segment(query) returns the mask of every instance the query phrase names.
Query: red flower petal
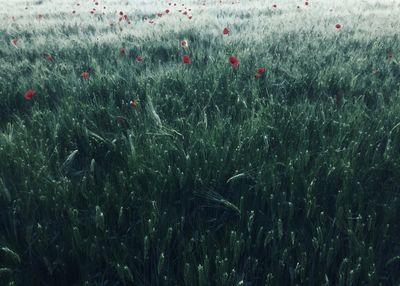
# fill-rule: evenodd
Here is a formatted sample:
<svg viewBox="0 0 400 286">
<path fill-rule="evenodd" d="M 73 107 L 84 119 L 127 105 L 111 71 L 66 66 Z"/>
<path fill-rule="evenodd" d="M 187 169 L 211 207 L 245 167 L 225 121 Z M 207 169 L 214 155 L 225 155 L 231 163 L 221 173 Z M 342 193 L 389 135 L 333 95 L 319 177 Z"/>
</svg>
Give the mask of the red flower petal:
<svg viewBox="0 0 400 286">
<path fill-rule="evenodd" d="M 136 100 L 132 100 L 130 101 L 130 105 L 132 108 L 136 108 L 138 106 L 138 102 Z"/>
<path fill-rule="evenodd" d="M 233 67 L 237 67 L 239 64 L 238 58 L 235 56 L 230 56 L 229 59 L 229 64 Z"/>
<path fill-rule="evenodd" d="M 89 77 L 89 72 L 85 72 L 87 71 L 81 73 L 81 77 L 84 79 L 88 79 Z"/>
<path fill-rule="evenodd" d="M 31 89 L 27 90 L 24 94 L 24 98 L 27 100 L 29 100 L 35 95 L 35 91 Z"/>
<path fill-rule="evenodd" d="M 188 64 L 190 63 L 190 57 L 187 55 L 185 55 L 182 57 L 183 63 Z"/>
</svg>

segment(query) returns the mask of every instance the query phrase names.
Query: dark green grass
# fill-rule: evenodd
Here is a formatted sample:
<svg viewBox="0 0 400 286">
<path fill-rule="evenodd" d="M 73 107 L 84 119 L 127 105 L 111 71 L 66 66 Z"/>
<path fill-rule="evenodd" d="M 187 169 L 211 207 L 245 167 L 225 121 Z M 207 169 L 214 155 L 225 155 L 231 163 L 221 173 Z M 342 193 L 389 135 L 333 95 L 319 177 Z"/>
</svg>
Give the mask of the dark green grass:
<svg viewBox="0 0 400 286">
<path fill-rule="evenodd" d="M 24 44 L 18 49 L 6 44 L 13 35 L 1 28 L 0 108 L 0 285 L 399 285 L 400 281 L 400 189 L 400 67 L 395 58 L 387 60 L 387 54 L 399 51 L 398 35 L 369 34 L 356 28 L 337 32 L 283 31 L 269 32 L 251 46 L 244 36 L 223 37 L 191 28 L 138 38 L 130 34 L 116 43 L 96 43 L 89 35 L 96 35 L 95 28 L 86 30 L 88 38 L 77 42 L 36 44 L 35 39 L 40 33 L 19 31 Z M 54 39 L 58 33 L 74 38 L 81 30 L 65 26 L 48 30 L 47 38 Z M 180 60 L 184 50 L 177 48 L 178 39 L 189 39 L 191 64 L 185 67 Z M 118 55 L 118 49 L 123 46 L 134 55 L 145 55 L 143 62 L 136 62 L 134 57 Z M 230 54 L 238 54 L 240 67 L 234 71 L 227 63 Z M 255 67 L 265 66 L 267 75 L 259 79 L 254 78 Z M 35 88 L 37 95 L 27 102 L 22 95 L 29 88 Z M 139 105 L 135 110 L 128 105 L 131 99 L 139 99 Z M 90 71 L 90 80 L 80 79 L 80 72 Z M 48 63 L 43 55 L 50 52 L 56 60 Z M 239 34 L 242 25 L 233 28 Z"/>
</svg>

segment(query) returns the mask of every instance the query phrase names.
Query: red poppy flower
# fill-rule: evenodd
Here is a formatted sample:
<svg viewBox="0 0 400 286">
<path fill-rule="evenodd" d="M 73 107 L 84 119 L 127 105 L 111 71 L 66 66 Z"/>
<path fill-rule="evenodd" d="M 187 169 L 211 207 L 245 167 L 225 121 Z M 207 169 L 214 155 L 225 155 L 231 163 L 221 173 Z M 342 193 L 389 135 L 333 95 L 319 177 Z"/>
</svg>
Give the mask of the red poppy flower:
<svg viewBox="0 0 400 286">
<path fill-rule="evenodd" d="M 306 0 L 305 5 L 308 6 L 309 4 L 308 0 L 307 2 Z"/>
<path fill-rule="evenodd" d="M 120 47 L 119 52 L 121 55 L 125 55 L 125 48 L 121 48 Z"/>
<path fill-rule="evenodd" d="M 338 23 L 335 25 L 336 29 L 339 29 L 343 26 L 339 23 Z"/>
<path fill-rule="evenodd" d="M 143 56 L 139 55 L 135 58 L 137 59 L 135 60 L 139 62 L 143 60 Z"/>
<path fill-rule="evenodd" d="M 230 56 L 229 59 L 229 64 L 233 67 L 237 67 L 239 64 L 238 58 L 235 56 Z"/>
<path fill-rule="evenodd" d="M 169 9 L 166 9 L 165 12 L 166 13 L 168 14 L 170 11 Z"/>
<path fill-rule="evenodd" d="M 265 72 L 265 68 L 257 68 L 256 71 L 257 73 L 261 74 Z"/>
<path fill-rule="evenodd" d="M 81 73 L 81 77 L 84 79 L 88 79 L 89 77 L 89 72 L 85 71 Z"/>
<path fill-rule="evenodd" d="M 132 100 L 130 101 L 130 105 L 132 108 L 136 108 L 138 105 L 138 101 L 136 100 Z"/>
<path fill-rule="evenodd" d="M 46 57 L 47 60 L 49 61 L 53 61 L 54 59 L 52 55 L 50 54 L 49 53 Z"/>
<path fill-rule="evenodd" d="M 121 12 L 120 10 L 119 15 L 121 15 L 122 17 L 123 13 L 122 10 Z"/>
<path fill-rule="evenodd" d="M 184 10 L 183 15 L 187 15 L 188 13 L 189 12 L 185 11 Z"/>
<path fill-rule="evenodd" d="M 192 16 L 188 16 L 188 19 L 191 20 L 192 18 Z"/>
<path fill-rule="evenodd" d="M 35 95 L 35 91 L 31 89 L 27 90 L 24 94 L 24 98 L 27 100 L 29 100 Z"/>
<path fill-rule="evenodd" d="M 159 16 L 157 17 L 162 17 L 164 15 L 161 13 L 156 14 Z"/>
<path fill-rule="evenodd" d="M 188 55 L 184 55 L 182 58 L 184 64 L 189 64 L 190 62 L 190 57 Z"/>
<path fill-rule="evenodd" d="M 15 38 L 11 40 L 12 44 L 15 45 L 16 45 L 18 40 L 19 39 Z"/>
<path fill-rule="evenodd" d="M 271 7 L 276 8 L 277 8 L 277 5 L 276 4 L 272 4 L 274 5 Z"/>
<path fill-rule="evenodd" d="M 229 35 L 230 31 L 226 26 L 223 30 L 223 34 L 225 35 Z"/>
</svg>

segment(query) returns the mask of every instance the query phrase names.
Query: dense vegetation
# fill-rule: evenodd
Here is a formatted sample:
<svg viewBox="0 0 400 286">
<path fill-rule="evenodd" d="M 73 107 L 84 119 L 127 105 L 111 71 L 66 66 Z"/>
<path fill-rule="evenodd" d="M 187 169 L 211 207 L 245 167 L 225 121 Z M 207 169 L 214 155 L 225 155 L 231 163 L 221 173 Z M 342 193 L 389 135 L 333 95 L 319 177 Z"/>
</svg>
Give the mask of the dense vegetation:
<svg viewBox="0 0 400 286">
<path fill-rule="evenodd" d="M 217 1 L 166 2 L 157 1 L 117 3 L 110 0 L 72 2 L 64 1 L 17 1 L 0 4 L 0 285 L 400 285 L 400 52 L 399 29 L 400 2 L 337 1 L 331 8 L 325 3 L 282 1 L 242 1 Z M 238 66 L 229 62 L 229 56 L 237 56 Z M 182 60 L 183 54 L 189 56 L 187 65 Z"/>
</svg>

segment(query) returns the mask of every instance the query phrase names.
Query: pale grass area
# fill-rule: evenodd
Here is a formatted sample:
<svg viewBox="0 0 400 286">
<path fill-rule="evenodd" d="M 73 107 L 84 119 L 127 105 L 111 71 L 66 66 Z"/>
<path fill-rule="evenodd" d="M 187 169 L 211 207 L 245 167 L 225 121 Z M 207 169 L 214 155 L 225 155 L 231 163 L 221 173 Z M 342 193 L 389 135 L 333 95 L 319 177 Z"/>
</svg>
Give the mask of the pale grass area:
<svg viewBox="0 0 400 286">
<path fill-rule="evenodd" d="M 271 25 L 283 28 L 291 28 L 304 24 L 319 24 L 329 19 L 345 20 L 345 24 L 351 25 L 358 24 L 368 25 L 371 29 L 375 28 L 370 24 L 400 24 L 400 1 L 394 0 L 358 0 L 348 1 L 344 0 L 334 1 L 309 1 L 309 6 L 304 6 L 304 1 L 282 0 L 245 0 L 239 1 L 235 0 L 227 1 L 193 0 L 176 2 L 167 0 L 142 1 L 128 0 L 124 1 L 106 0 L 95 1 L 91 0 L 70 0 L 66 1 L 56 0 L 0 0 L 0 21 L 2 29 L 11 24 L 12 16 L 16 18 L 15 22 L 20 28 L 33 29 L 39 29 L 39 26 L 51 26 L 57 24 L 61 25 L 69 23 L 96 24 L 103 22 L 107 24 L 111 21 L 117 21 L 119 11 L 125 11 L 130 17 L 145 16 L 156 18 L 156 26 L 168 26 L 172 28 L 187 27 L 200 27 L 214 24 L 218 25 L 222 23 L 239 24 L 243 22 L 249 22 L 251 28 L 257 25 L 262 26 Z M 193 9 L 189 12 L 194 18 L 188 22 L 177 10 L 186 7 Z M 97 8 L 97 16 L 105 12 L 102 21 L 90 14 L 92 8 Z M 156 17 L 157 13 L 164 12 L 167 8 L 171 10 L 170 14 L 160 19 Z M 136 21 L 130 31 L 140 28 L 140 21 Z M 46 18 L 39 21 L 35 18 L 41 14 Z M 240 18 L 240 16 L 248 13 L 249 17 Z M 178 6 L 169 6 L 168 3 L 176 3 Z M 273 3 L 277 5 L 276 9 L 272 8 Z M 93 4 L 98 1 L 98 5 Z M 71 13 L 75 10 L 76 14 Z"/>
<path fill-rule="evenodd" d="M 334 1 L 309 1 L 310 5 L 305 6 L 303 1 L 284 0 L 266 1 L 262 0 L 222 1 L 199 0 L 193 1 L 131 1 L 99 0 L 97 6 L 93 0 L 70 1 L 50 0 L 0 0 L 0 30 L 11 38 L 20 38 L 18 48 L 28 48 L 24 43 L 24 32 L 34 35 L 36 48 L 44 46 L 61 47 L 71 45 L 90 45 L 94 42 L 111 44 L 134 38 L 142 42 L 151 41 L 166 42 L 168 33 L 197 34 L 207 34 L 211 39 L 221 37 L 221 32 L 224 26 L 230 27 L 231 35 L 223 39 L 228 46 L 251 49 L 271 40 L 276 34 L 299 32 L 314 37 L 316 32 L 321 36 L 336 36 L 335 23 L 341 23 L 344 31 L 352 31 L 355 38 L 374 37 L 398 35 L 400 24 L 400 1 L 394 0 L 376 1 L 346 0 Z M 119 11 L 126 13 L 131 21 L 129 26 L 126 21 L 118 22 Z M 190 20 L 177 10 L 186 8 L 191 9 L 188 14 L 194 17 Z M 89 14 L 96 7 L 96 15 Z M 159 12 L 164 13 L 162 17 L 156 16 Z M 165 14 L 166 9 L 171 13 Z M 276 9 L 271 6 L 277 4 Z M 111 29 L 110 24 L 115 25 Z M 7 44 L 2 42 L 0 46 Z M 150 24 L 151 19 L 154 23 Z"/>
</svg>

